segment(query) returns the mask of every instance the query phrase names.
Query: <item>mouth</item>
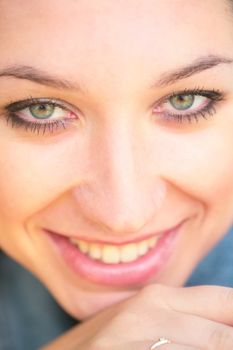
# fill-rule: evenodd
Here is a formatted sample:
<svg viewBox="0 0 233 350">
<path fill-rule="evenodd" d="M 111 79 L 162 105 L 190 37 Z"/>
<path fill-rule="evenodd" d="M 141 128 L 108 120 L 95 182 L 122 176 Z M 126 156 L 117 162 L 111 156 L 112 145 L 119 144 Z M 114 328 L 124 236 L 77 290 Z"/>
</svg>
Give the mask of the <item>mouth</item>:
<svg viewBox="0 0 233 350">
<path fill-rule="evenodd" d="M 140 285 L 145 283 L 151 278 L 161 271 L 173 252 L 179 231 L 185 220 L 173 228 L 156 235 L 151 235 L 148 238 L 124 244 L 111 244 L 100 242 L 92 242 L 85 240 L 72 237 L 68 237 L 52 231 L 44 229 L 43 231 L 49 238 L 61 258 L 76 275 L 97 284 L 122 287 Z"/>
<path fill-rule="evenodd" d="M 160 236 L 156 236 L 143 240 L 139 242 L 117 245 L 98 243 L 91 243 L 80 239 L 72 238 L 71 237 L 70 241 L 79 251 L 85 254 L 90 258 L 101 262 L 105 264 L 114 264 L 112 265 L 123 263 L 127 263 L 132 262 L 138 260 L 142 256 L 146 255 L 150 249 L 154 247 L 160 238 Z"/>
</svg>

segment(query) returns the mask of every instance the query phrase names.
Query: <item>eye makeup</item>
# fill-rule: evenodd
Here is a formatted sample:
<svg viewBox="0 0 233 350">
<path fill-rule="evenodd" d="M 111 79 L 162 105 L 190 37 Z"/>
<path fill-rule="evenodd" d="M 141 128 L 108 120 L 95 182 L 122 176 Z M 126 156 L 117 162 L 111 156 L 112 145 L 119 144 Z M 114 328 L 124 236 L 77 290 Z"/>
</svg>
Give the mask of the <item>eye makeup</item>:
<svg viewBox="0 0 233 350">
<path fill-rule="evenodd" d="M 206 90 L 198 88 L 192 90 L 189 89 L 177 92 L 174 92 L 161 100 L 157 103 L 153 110 L 154 114 L 160 117 L 160 119 L 164 119 L 168 121 L 173 121 L 181 124 L 182 123 L 187 122 L 192 123 L 194 120 L 196 123 L 202 118 L 207 119 L 207 117 L 213 116 L 216 112 L 216 107 L 219 102 L 224 100 L 225 94 L 220 92 L 219 90 Z M 175 104 L 177 107 L 176 109 Z"/>
<path fill-rule="evenodd" d="M 79 119 L 77 110 L 73 106 L 62 100 L 51 98 L 32 98 L 28 99 L 14 102 L 5 107 L 5 111 L 4 115 L 7 121 L 7 124 L 14 128 L 24 128 L 28 132 L 40 134 L 42 133 L 44 135 L 47 131 L 51 134 L 62 129 L 66 129 L 67 125 L 75 120 Z"/>
<path fill-rule="evenodd" d="M 17 101 L 11 103 L 6 106 L 3 117 L 5 117 L 7 124 L 13 128 L 24 128 L 26 132 L 49 135 L 59 131 L 65 130 L 70 123 L 79 120 L 79 116 L 78 109 L 66 102 L 62 100 L 51 98 L 30 98 L 25 100 Z M 193 89 L 187 89 L 180 91 L 173 92 L 159 100 L 153 107 L 153 114 L 161 119 L 165 121 L 172 121 L 179 124 L 186 122 L 192 123 L 193 121 L 197 122 L 202 118 L 206 119 L 216 113 L 216 107 L 220 101 L 224 101 L 225 94 L 217 90 L 209 90 L 197 88 Z"/>
</svg>

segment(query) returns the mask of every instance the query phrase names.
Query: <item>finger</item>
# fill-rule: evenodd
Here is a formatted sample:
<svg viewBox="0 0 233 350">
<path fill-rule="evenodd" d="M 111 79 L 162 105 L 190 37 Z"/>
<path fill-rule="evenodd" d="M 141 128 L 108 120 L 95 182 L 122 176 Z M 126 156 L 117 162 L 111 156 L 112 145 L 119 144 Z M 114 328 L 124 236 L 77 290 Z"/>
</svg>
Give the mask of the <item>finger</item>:
<svg viewBox="0 0 233 350">
<path fill-rule="evenodd" d="M 193 348 L 195 347 L 186 346 L 178 344 L 169 344 L 167 345 L 163 345 L 163 350 L 201 350 L 203 349 Z M 150 348 L 146 349 L 141 349 L 144 350 L 150 350 Z"/>
<path fill-rule="evenodd" d="M 163 349 L 164 350 L 200 350 L 200 348 L 195 347 L 186 345 L 171 343 L 169 344 L 165 344 L 161 346 L 161 350 Z M 147 347 L 144 346 L 144 348 L 142 347 L 139 349 L 137 350 L 150 350 L 154 347 L 152 346 L 156 343 L 148 343 Z M 155 350 L 160 350 L 157 348 L 155 348 Z M 133 347 L 132 349 L 133 350 Z M 134 349 L 135 350 L 135 347 Z"/>
<path fill-rule="evenodd" d="M 144 342 L 134 342 L 129 344 L 125 344 L 121 346 L 118 345 L 117 347 L 111 347 L 111 350 L 151 350 L 151 346 L 155 343 L 146 341 L 148 342 L 142 341 Z M 188 346 L 180 344 L 166 344 L 162 346 L 161 345 L 161 350 L 202 350 L 202 349 L 190 346 Z M 157 349 L 160 350 L 160 347 Z"/>
<path fill-rule="evenodd" d="M 198 286 L 182 288 L 154 284 L 146 287 L 142 292 L 146 294 L 144 299 L 150 304 L 150 308 L 154 304 L 156 308 L 162 306 L 170 310 L 196 315 L 218 322 L 233 326 L 233 289 L 219 286 Z"/>
<path fill-rule="evenodd" d="M 214 350 L 233 350 L 233 328 L 229 326 L 194 315 L 182 314 L 175 311 L 164 311 L 156 316 L 158 316 L 159 322 L 154 323 L 153 327 L 147 327 L 145 331 L 147 338 L 159 339 L 162 334 L 167 339 L 173 344 L 180 344 L 184 346 L 191 346 L 197 349 Z M 147 324 L 153 324 L 151 320 L 146 320 Z M 165 350 L 165 345 L 160 346 Z M 170 344 L 165 344 L 168 348 Z"/>
<path fill-rule="evenodd" d="M 202 350 L 199 348 L 188 346 L 177 344 L 166 344 L 160 349 L 163 350 Z M 140 350 L 151 350 L 151 347 L 146 347 L 148 348 L 143 347 L 145 348 L 141 348 Z M 156 348 L 155 350 L 157 350 Z"/>
</svg>

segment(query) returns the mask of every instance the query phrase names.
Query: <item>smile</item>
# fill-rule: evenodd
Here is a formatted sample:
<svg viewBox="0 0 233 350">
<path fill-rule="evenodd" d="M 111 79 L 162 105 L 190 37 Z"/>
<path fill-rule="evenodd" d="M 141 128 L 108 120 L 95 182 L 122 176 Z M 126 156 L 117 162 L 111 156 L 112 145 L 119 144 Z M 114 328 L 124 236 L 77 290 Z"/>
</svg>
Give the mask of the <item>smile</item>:
<svg viewBox="0 0 233 350">
<path fill-rule="evenodd" d="M 107 264 L 113 264 L 126 263 L 135 261 L 139 258 L 147 254 L 149 250 L 155 247 L 161 236 L 156 236 L 139 242 L 122 245 L 117 245 L 119 246 L 113 245 L 92 243 L 82 240 L 75 238 L 71 238 L 70 241 L 73 245 L 83 253 L 87 255 L 89 258 L 100 261 Z"/>
<path fill-rule="evenodd" d="M 176 226 L 166 231 L 155 234 L 137 241 L 118 244 L 103 242 L 93 242 L 70 236 L 65 236 L 50 230 L 43 230 L 55 250 L 67 267 L 69 267 L 74 274 L 84 279 L 101 285 L 118 286 L 120 287 L 127 286 L 141 285 L 145 283 L 162 270 L 176 249 L 177 239 L 180 235 L 181 228 L 186 220 L 184 220 Z"/>
</svg>

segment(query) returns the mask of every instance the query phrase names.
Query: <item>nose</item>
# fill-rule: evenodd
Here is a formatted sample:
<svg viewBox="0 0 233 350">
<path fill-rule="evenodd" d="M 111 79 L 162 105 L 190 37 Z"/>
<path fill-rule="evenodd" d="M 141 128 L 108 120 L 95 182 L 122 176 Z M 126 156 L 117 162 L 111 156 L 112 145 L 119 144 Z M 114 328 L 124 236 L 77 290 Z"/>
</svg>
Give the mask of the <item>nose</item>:
<svg viewBox="0 0 233 350">
<path fill-rule="evenodd" d="M 75 195 L 82 213 L 92 222 L 113 234 L 122 235 L 128 234 L 140 231 L 152 218 L 157 212 L 162 203 L 165 196 L 166 188 L 164 182 L 152 170 L 146 149 L 142 145 L 143 143 L 140 137 L 131 132 L 126 127 L 118 128 L 117 131 L 109 131 L 90 147 L 88 171 L 83 182 L 84 185 L 75 189 Z"/>
</svg>

